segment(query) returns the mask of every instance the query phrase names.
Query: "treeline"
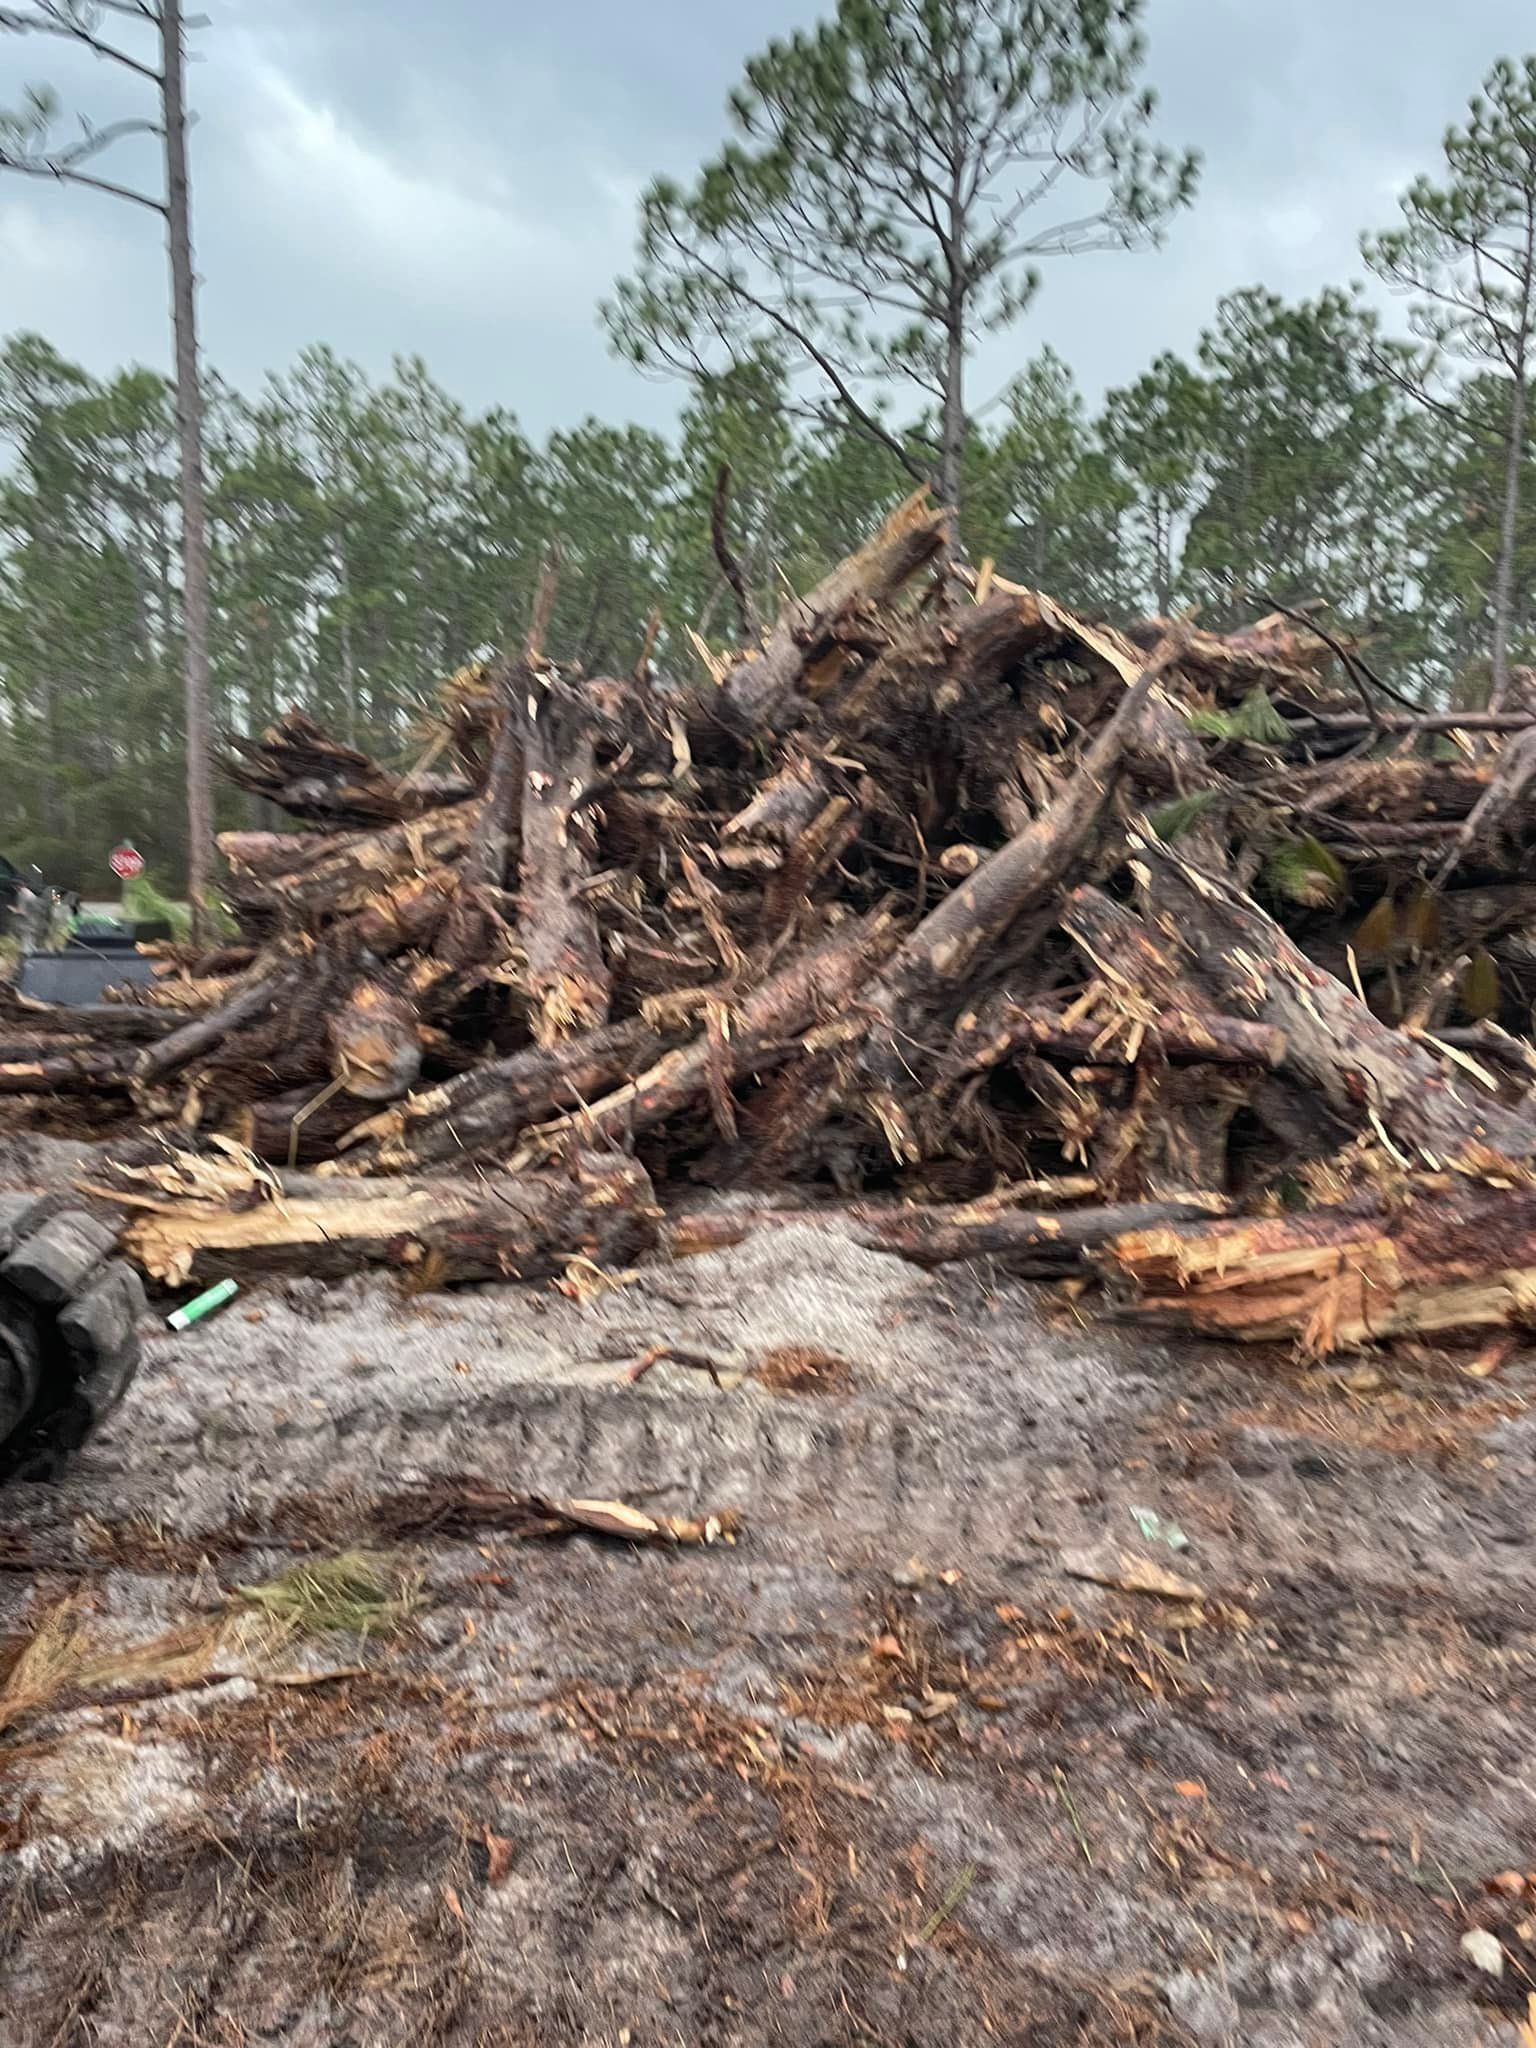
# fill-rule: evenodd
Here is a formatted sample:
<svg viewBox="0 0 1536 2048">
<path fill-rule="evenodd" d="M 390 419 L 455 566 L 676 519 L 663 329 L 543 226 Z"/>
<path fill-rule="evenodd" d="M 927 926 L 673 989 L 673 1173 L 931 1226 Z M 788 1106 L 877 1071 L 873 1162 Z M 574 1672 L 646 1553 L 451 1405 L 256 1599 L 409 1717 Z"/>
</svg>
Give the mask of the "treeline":
<svg viewBox="0 0 1536 2048">
<path fill-rule="evenodd" d="M 374 753 L 409 760 L 418 709 L 436 679 L 526 622 L 542 559 L 557 549 L 561 567 L 550 649 L 594 672 L 634 665 L 652 608 L 660 611 L 659 665 L 680 673 L 698 658 L 689 630 L 716 647 L 742 638 L 738 608 L 710 544 L 710 503 L 721 464 L 730 464 L 729 529 L 759 618 L 814 579 L 912 486 L 892 452 L 854 427 L 797 424 L 781 364 L 763 353 L 695 389 L 674 437 L 590 420 L 534 444 L 508 411 L 468 414 L 412 359 L 381 384 L 319 347 L 252 397 L 214 382 L 208 396 L 215 716 L 224 727 L 253 728 L 295 703 Z M 1087 611 L 1120 616 L 1194 606 L 1214 625 L 1323 598 L 1342 628 L 1371 635 L 1377 661 L 1420 696 L 1475 701 L 1484 690 L 1508 406 L 1498 379 L 1471 377 L 1452 409 L 1429 410 L 1407 393 L 1370 309 L 1341 291 L 1293 306 L 1255 289 L 1224 299 L 1191 360 L 1165 355 L 1093 410 L 1058 356 L 1043 350 L 969 429 L 963 465 L 963 531 L 968 554 Z M 128 835 L 166 879 L 182 872 L 179 572 L 173 407 L 167 381 L 141 368 L 99 381 L 26 334 L 0 349 L 0 822 L 0 851 L 88 892 L 105 888 L 105 852 Z M 1532 650 L 1536 509 L 1516 548 L 1514 659 Z M 223 791 L 224 822 L 240 819 L 245 799 Z"/>
</svg>

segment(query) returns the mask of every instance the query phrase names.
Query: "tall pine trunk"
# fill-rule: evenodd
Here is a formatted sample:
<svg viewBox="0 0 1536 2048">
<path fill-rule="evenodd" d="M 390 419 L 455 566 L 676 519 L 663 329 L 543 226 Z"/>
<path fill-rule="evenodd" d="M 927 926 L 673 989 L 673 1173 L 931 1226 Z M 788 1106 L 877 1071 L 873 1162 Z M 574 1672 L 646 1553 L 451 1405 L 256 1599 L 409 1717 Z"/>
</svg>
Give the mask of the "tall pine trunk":
<svg viewBox="0 0 1536 2048">
<path fill-rule="evenodd" d="M 187 879 L 194 939 L 202 937 L 207 918 L 213 826 L 210 761 L 209 581 L 202 437 L 203 413 L 199 374 L 184 92 L 184 50 L 181 0 L 162 0 L 161 16 L 163 125 L 167 182 L 167 226 L 171 279 L 183 539 L 184 691 L 187 834 Z"/>
<path fill-rule="evenodd" d="M 1492 675 L 1488 709 L 1496 711 L 1503 707 L 1508 688 L 1510 631 L 1513 606 L 1514 571 L 1525 424 L 1526 384 L 1522 349 L 1521 367 L 1514 377 L 1510 403 L 1499 541 L 1493 599 Z"/>
<path fill-rule="evenodd" d="M 944 387 L 939 495 L 948 513 L 948 547 L 952 558 L 958 551 L 962 462 L 965 431 L 964 396 L 964 345 L 963 312 L 952 304 L 946 322 Z"/>
</svg>

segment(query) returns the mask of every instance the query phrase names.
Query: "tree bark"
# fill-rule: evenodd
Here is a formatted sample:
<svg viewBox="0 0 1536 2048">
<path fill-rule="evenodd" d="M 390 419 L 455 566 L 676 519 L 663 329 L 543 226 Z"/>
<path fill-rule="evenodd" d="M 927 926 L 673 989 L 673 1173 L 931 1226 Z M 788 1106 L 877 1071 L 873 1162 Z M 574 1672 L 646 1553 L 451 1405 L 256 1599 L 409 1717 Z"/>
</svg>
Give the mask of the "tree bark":
<svg viewBox="0 0 1536 2048">
<path fill-rule="evenodd" d="M 958 557 L 961 483 L 965 432 L 964 391 L 965 343 L 963 306 L 952 304 L 948 310 L 946 322 L 939 494 L 946 513 L 947 550 L 951 559 Z"/>
<path fill-rule="evenodd" d="M 1215 1337 L 1261 1342 L 1297 1340 L 1312 1354 L 1358 1348 L 1394 1335 L 1506 1325 L 1527 1328 L 1536 1305 L 1536 1189 L 1444 1182 L 1387 1211 L 1365 1200 L 1311 1213 L 1183 1227 L 1141 1228 L 1110 1243 L 1102 1263 L 1135 1283 L 1135 1313 Z"/>
<path fill-rule="evenodd" d="M 1126 1232 L 1223 1215 L 1227 1207 L 1218 1197 L 1198 1193 L 1185 1198 L 1040 1213 L 1011 1207 L 1003 1195 L 961 1205 L 835 1205 L 793 1208 L 714 1210 L 673 1215 L 666 1232 L 675 1258 L 731 1246 L 760 1229 L 819 1223 L 846 1225 L 863 1244 L 930 1266 L 977 1258 L 997 1258 L 1021 1276 L 1052 1280 L 1087 1267 L 1090 1254 Z"/>
<path fill-rule="evenodd" d="M 1143 1047 L 1149 1054 L 1183 1063 L 1275 1067 L 1284 1060 L 1285 1035 L 1271 1026 L 1224 1016 L 1204 998 L 1181 1008 L 1161 1007 L 1151 1021 L 1097 1016 L 1068 1022 L 1071 1005 L 1065 998 L 1044 998 L 1022 1003 L 1005 998 L 960 1021 L 946 1059 L 946 1070 L 958 1072 L 990 1068 L 1021 1052 L 1037 1052 L 1064 1059 L 1134 1065 Z"/>
<path fill-rule="evenodd" d="M 832 1021 L 848 1009 L 888 949 L 895 931 L 890 915 L 878 912 L 844 925 L 821 945 L 806 949 L 750 992 L 735 1011 L 722 1014 L 719 1027 L 670 1053 L 622 1087 L 559 1123 L 529 1132 L 512 1164 L 525 1165 L 574 1132 L 584 1143 L 620 1140 L 657 1124 L 708 1094 L 718 1095 L 746 1074 L 772 1070 L 800 1052 L 802 1037 L 819 1017 Z"/>
<path fill-rule="evenodd" d="M 488 1158 L 510 1149 L 526 1128 L 556 1113 L 593 1099 L 657 1058 L 666 1041 L 636 1018 L 555 1046 L 526 1048 L 410 1097 L 401 1107 L 357 1128 L 354 1139 L 364 1148 L 341 1171 L 417 1172 Z"/>
<path fill-rule="evenodd" d="M 576 1257 L 604 1267 L 623 1266 L 655 1243 L 658 1221 L 649 1180 L 637 1162 L 609 1153 L 582 1153 L 535 1174 L 436 1179 L 421 1184 L 280 1175 L 281 1199 L 257 1183 L 229 1199 L 132 1197 L 137 1211 L 123 1233 L 123 1246 L 151 1278 L 173 1287 L 287 1272 L 337 1279 L 364 1265 L 388 1265 L 433 1286 L 485 1279 L 530 1280 L 556 1273 Z"/>
<path fill-rule="evenodd" d="M 1501 710 L 1510 685 L 1509 652 L 1521 475 L 1523 465 L 1526 388 L 1522 351 L 1522 367 L 1513 377 L 1500 525 L 1500 537 L 1493 598 L 1492 675 L 1488 709 L 1491 714 Z"/>
<path fill-rule="evenodd" d="M 851 1217 L 856 1235 L 865 1243 L 926 1265 L 993 1256 L 1024 1277 L 1057 1278 L 1085 1267 L 1088 1254 L 1123 1233 L 1219 1215 L 1226 1205 L 1216 1196 L 1196 1193 L 1184 1198 L 1037 1213 L 1011 1208 L 1002 1196 L 953 1207 L 917 1205 L 887 1211 L 853 1210 Z"/>
<path fill-rule="evenodd" d="M 252 982 L 222 1007 L 177 1029 L 139 1056 L 135 1072 L 137 1080 L 146 1084 L 166 1078 L 218 1044 L 230 1032 L 265 1015 L 288 984 L 284 974 L 272 974 Z"/>
<path fill-rule="evenodd" d="M 348 837 L 325 831 L 270 831 L 253 829 L 220 833 L 216 842 L 219 853 L 236 872 L 262 878 L 295 872 L 317 858 L 326 857 L 365 835 L 361 831 Z"/>
<path fill-rule="evenodd" d="M 83 1049 L 54 1051 L 45 1056 L 0 1064 L 0 1096 L 76 1092 L 91 1094 L 101 1091 L 127 1090 L 134 1063 L 127 1053 L 108 1053 Z"/>
<path fill-rule="evenodd" d="M 475 794 L 473 783 L 463 774 L 404 777 L 391 773 L 353 746 L 338 742 L 306 713 L 291 708 L 264 730 L 258 740 L 237 739 L 225 772 L 237 786 L 259 795 L 295 817 L 340 829 L 370 830 L 381 824 L 402 822 L 445 804 L 464 802 Z"/>
<path fill-rule="evenodd" d="M 524 952 L 532 1034 L 539 1045 L 550 1046 L 597 1028 L 606 1019 L 612 984 L 595 915 L 580 891 L 594 870 L 597 848 L 590 799 L 595 772 L 594 710 L 581 688 L 547 672 L 528 675 L 524 724 L 521 855 L 517 929 Z"/>
<path fill-rule="evenodd" d="M 370 833 L 339 835 L 313 858 L 284 872 L 248 870 L 251 879 L 241 887 L 240 901 L 245 908 L 268 907 L 289 927 L 333 919 L 362 910 L 407 877 L 420 877 L 463 856 L 474 832 L 478 805 L 470 803 L 432 812 L 422 819 Z"/>
<path fill-rule="evenodd" d="M 1069 894 L 1061 924 L 1113 990 L 1119 988 L 1128 1012 L 1099 1056 L 1114 1060 L 1133 1032 L 1173 1058 L 1280 1067 L 1288 1051 L 1284 1032 L 1272 1025 L 1232 1017 L 1222 1012 L 1167 948 L 1160 948 L 1145 922 L 1095 887 L 1086 884 Z M 1102 1023 L 1092 1043 L 1105 1046 Z M 1080 1028 L 1092 1036 L 1092 1024 Z"/>
<path fill-rule="evenodd" d="M 874 1017 L 860 1063 L 872 1091 L 872 1105 L 898 1157 L 915 1159 L 911 1130 L 896 1098 L 930 1063 L 924 1048 L 933 1036 L 935 1010 L 962 988 L 981 952 L 997 943 L 1016 920 L 1056 889 L 1108 810 L 1138 715 L 1156 678 L 1177 658 L 1178 642 L 1170 636 L 1156 651 L 1079 763 L 1070 781 L 1048 809 L 982 864 L 909 934 L 867 1000 Z"/>
<path fill-rule="evenodd" d="M 806 665 L 849 604 L 862 600 L 878 604 L 886 601 L 942 549 L 945 518 L 926 504 L 927 491 L 919 491 L 893 512 L 872 540 L 832 571 L 807 596 L 789 603 L 767 636 L 761 651 L 734 665 L 718 688 L 719 708 L 738 732 L 760 736 L 782 728 L 790 720 Z"/>
<path fill-rule="evenodd" d="M 465 845 L 458 890 L 438 942 L 439 956 L 454 967 L 465 968 L 478 961 L 490 965 L 502 950 L 493 943 L 497 923 L 491 899 L 505 889 L 513 849 L 518 840 L 521 778 L 524 761 L 522 695 L 533 684 L 527 664 L 502 662 L 495 671 L 500 714 L 486 780 Z"/>
<path fill-rule="evenodd" d="M 78 1037 L 98 1045 L 105 1041 L 146 1044 L 164 1038 L 177 1028 L 176 1017 L 167 1011 L 128 1003 L 119 1004 L 101 1003 L 70 1006 L 47 1004 L 17 993 L 12 987 L 0 982 L 0 1022 L 14 1036 L 32 1036 L 40 1046 L 52 1036 Z"/>
<path fill-rule="evenodd" d="M 346 1093 L 362 1102 L 391 1102 L 407 1094 L 420 1076 L 422 1054 L 419 1021 L 414 1007 L 400 982 L 374 972 L 361 974 L 342 1005 L 327 1016 L 325 1026 L 333 1078 Z"/>
<path fill-rule="evenodd" d="M 202 433 L 203 411 L 198 354 L 184 86 L 185 59 L 181 0 L 161 0 L 162 97 L 167 196 L 167 235 L 171 275 L 176 403 L 180 464 L 184 598 L 184 695 L 189 896 L 193 940 L 201 941 L 207 924 L 213 825 L 210 728 L 209 584 Z"/>
<path fill-rule="evenodd" d="M 833 793 L 835 785 L 833 772 L 817 759 L 797 751 L 788 762 L 761 785 L 751 801 L 722 827 L 720 834 L 722 863 L 731 866 L 733 848 L 750 848 L 765 855 L 761 862 L 754 860 L 749 865 L 767 868 L 778 866 Z"/>
<path fill-rule="evenodd" d="M 1477 1145 L 1515 1159 L 1536 1153 L 1536 1112 L 1506 1108 L 1459 1074 L 1455 1077 L 1425 1046 L 1380 1022 L 1344 984 L 1314 964 L 1250 898 L 1193 868 L 1160 844 L 1142 843 L 1137 855 L 1150 869 L 1156 922 L 1171 946 L 1186 948 L 1204 978 L 1238 1009 L 1286 1034 L 1286 1064 L 1358 1126 L 1374 1116 L 1398 1144 L 1409 1148 L 1433 1168 L 1463 1157 Z"/>
</svg>

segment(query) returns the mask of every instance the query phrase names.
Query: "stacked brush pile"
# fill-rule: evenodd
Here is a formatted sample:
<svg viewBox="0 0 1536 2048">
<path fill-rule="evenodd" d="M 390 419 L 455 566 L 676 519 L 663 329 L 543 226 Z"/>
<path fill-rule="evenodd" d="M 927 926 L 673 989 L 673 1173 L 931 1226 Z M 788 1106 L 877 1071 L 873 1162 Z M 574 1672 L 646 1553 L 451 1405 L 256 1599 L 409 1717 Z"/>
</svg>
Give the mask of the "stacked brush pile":
<svg viewBox="0 0 1536 2048">
<path fill-rule="evenodd" d="M 1536 710 L 1431 713 L 1404 703 L 1352 646 L 1293 612 L 1225 637 L 1158 620 L 1120 634 L 990 574 L 944 567 L 943 519 L 920 495 L 767 631 L 687 685 L 634 674 L 590 679 L 544 654 L 547 583 L 523 651 L 452 677 L 409 771 L 393 773 L 294 712 L 232 750 L 231 776 L 294 823 L 220 839 L 239 936 L 214 952 L 166 951 L 156 985 L 82 1012 L 0 998 L 0 1087 L 11 1121 L 110 1128 L 128 1250 L 164 1282 L 271 1269 L 337 1273 L 374 1261 L 412 1270 L 419 1284 L 613 1269 L 665 1237 L 682 1250 L 752 1226 L 749 1209 L 700 1210 L 698 1187 L 761 1190 L 759 1220 L 837 1203 L 869 1240 L 926 1260 L 989 1255 L 1042 1278 L 1096 1266 L 1148 1313 L 1243 1337 L 1298 1335 L 1318 1349 L 1390 1333 L 1519 1322 L 1536 1299 L 1536 1056 L 1527 1033 L 1536 968 Z"/>
</svg>

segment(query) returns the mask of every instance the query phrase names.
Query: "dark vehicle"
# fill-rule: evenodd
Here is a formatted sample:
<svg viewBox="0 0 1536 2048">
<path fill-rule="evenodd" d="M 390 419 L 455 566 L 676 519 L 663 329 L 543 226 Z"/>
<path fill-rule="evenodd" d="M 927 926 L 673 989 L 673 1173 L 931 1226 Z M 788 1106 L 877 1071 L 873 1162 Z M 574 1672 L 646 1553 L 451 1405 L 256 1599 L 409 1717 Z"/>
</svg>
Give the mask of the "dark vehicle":
<svg viewBox="0 0 1536 2048">
<path fill-rule="evenodd" d="M 132 922 L 112 917 L 81 918 L 79 895 L 51 887 L 35 867 L 24 872 L 0 855 L 0 937 L 17 941 L 21 952 L 14 979 L 20 992 L 36 1000 L 73 1006 L 97 1003 L 106 988 L 119 984 L 149 985 L 153 977 L 151 963 L 136 952 L 140 944 L 172 936 L 169 924 Z"/>
<path fill-rule="evenodd" d="M 78 926 L 65 943 L 56 950 L 24 950 L 17 971 L 17 986 L 22 993 L 41 1001 L 74 1006 L 96 1003 L 106 988 L 123 984 L 149 985 L 153 979 L 152 963 L 136 949 L 141 940 L 169 933 L 166 927 L 90 924 Z"/>
</svg>

